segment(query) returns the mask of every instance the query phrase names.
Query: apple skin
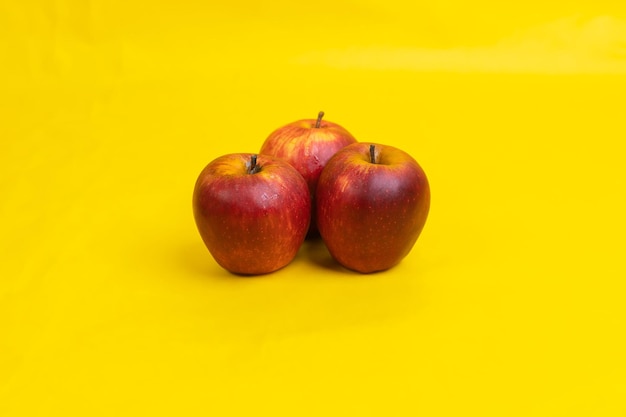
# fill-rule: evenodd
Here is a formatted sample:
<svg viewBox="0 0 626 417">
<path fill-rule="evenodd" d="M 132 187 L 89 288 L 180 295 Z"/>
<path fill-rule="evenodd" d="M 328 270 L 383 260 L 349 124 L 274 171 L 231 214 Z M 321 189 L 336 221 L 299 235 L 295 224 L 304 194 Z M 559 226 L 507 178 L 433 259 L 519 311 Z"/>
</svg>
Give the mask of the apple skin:
<svg viewBox="0 0 626 417">
<path fill-rule="evenodd" d="M 417 162 L 406 152 L 390 146 L 360 142 L 343 148 L 330 159 L 320 177 L 317 190 L 317 223 L 320 234 L 332 257 L 340 264 L 349 269 L 363 273 L 369 273 L 388 269 L 399 263 L 411 250 L 420 235 L 428 215 L 430 203 L 430 189 L 426 175 Z M 369 145 L 374 145 L 376 163 L 371 162 Z"/>
<path fill-rule="evenodd" d="M 193 213 L 198 230 L 208 250 L 220 266 L 233 273 L 245 275 L 255 275 L 273 272 L 289 264 L 295 257 L 305 238 L 310 223 L 311 203 L 308 187 L 301 175 L 285 161 L 267 155 L 258 155 L 256 161 L 257 173 L 250 173 L 252 154 L 240 153 L 221 156 L 209 163 L 199 175 L 193 193 Z"/>
<path fill-rule="evenodd" d="M 307 183 L 312 197 L 312 218 L 309 233 L 309 237 L 318 235 L 315 220 L 315 194 L 319 178 L 324 167 L 329 159 L 339 150 L 357 141 L 345 128 L 333 122 L 322 120 L 323 112 L 319 113 L 318 119 L 305 119 L 292 122 L 273 131 L 266 139 L 262 145 L 259 153 L 278 157 L 284 159 L 296 169 L 303 176 Z M 319 120 L 319 127 L 315 126 Z"/>
</svg>

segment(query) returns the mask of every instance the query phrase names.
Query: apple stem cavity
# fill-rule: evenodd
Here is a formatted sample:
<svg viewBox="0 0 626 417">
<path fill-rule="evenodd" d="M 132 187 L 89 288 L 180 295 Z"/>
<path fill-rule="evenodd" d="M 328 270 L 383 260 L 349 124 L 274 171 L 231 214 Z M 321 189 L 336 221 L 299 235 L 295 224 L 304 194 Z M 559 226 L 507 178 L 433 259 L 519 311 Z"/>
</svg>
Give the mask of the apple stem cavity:
<svg viewBox="0 0 626 417">
<path fill-rule="evenodd" d="M 258 165 L 257 164 L 257 155 L 255 154 L 253 155 L 251 155 L 250 161 L 250 165 L 248 171 L 249 174 L 253 174 L 258 173 L 261 169 L 262 168 Z"/>
<path fill-rule="evenodd" d="M 369 148 L 370 159 L 371 163 L 376 164 L 375 151 L 375 145 L 371 144 Z"/>
<path fill-rule="evenodd" d="M 324 112 L 322 111 L 320 111 L 318 115 L 317 120 L 315 126 L 315 128 L 320 128 L 322 119 L 324 115 Z"/>
</svg>

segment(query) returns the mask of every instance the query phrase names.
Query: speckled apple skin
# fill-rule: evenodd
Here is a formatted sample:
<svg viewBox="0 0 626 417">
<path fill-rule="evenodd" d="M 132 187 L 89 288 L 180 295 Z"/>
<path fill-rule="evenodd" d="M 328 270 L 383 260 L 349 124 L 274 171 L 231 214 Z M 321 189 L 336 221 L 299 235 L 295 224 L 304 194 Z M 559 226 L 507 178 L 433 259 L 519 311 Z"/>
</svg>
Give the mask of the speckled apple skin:
<svg viewBox="0 0 626 417">
<path fill-rule="evenodd" d="M 193 211 L 198 230 L 207 248 L 218 264 L 230 272 L 246 275 L 267 274 L 288 265 L 295 257 L 306 236 L 311 216 L 311 199 L 307 184 L 301 175 L 285 161 L 270 156 L 258 155 L 257 164 L 260 168 L 259 172 L 252 174 L 248 173 L 252 154 L 241 153 L 225 155 L 214 160 L 205 167 L 198 177 L 193 194 Z"/>
<path fill-rule="evenodd" d="M 386 270 L 397 264 L 409 253 L 419 237 L 427 218 L 430 204 L 430 189 L 426 175 L 415 159 L 403 151 L 389 146 L 375 144 L 376 164 L 370 162 L 370 143 L 357 143 L 343 148 L 329 161 L 320 177 L 317 190 L 317 225 L 322 238 L 333 258 L 345 267 L 363 273 Z"/>
<path fill-rule="evenodd" d="M 303 176 L 307 183 L 312 197 L 312 218 L 309 235 L 313 236 L 317 235 L 314 212 L 315 208 L 315 194 L 319 178 L 324 167 L 330 158 L 338 151 L 348 145 L 358 141 L 343 127 L 330 121 L 322 120 L 319 127 L 315 127 L 317 120 L 313 119 L 304 119 L 286 125 L 277 129 L 268 136 L 262 145 L 260 153 L 281 158 L 287 161 Z"/>
</svg>

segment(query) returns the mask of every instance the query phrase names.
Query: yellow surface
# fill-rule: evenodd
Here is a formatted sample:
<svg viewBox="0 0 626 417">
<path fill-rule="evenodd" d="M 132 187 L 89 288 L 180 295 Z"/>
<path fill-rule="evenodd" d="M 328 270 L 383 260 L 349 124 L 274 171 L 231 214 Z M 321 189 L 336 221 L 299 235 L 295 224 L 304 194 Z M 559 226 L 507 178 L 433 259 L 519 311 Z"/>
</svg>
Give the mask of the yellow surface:
<svg viewBox="0 0 626 417">
<path fill-rule="evenodd" d="M 0 416 L 182 415 L 529 416 L 626 416 L 625 260 L 626 7 L 615 1 L 426 2 L 319 0 L 315 2 L 107 1 L 5 1 L 0 6 Z M 191 194 L 197 174 L 212 159 L 227 152 L 256 152 L 271 130 L 293 120 L 316 116 L 320 109 L 360 139 L 389 144 L 411 153 L 428 173 L 432 189 L 431 215 L 417 246 L 396 269 L 362 277 L 337 268 L 319 243 L 306 243 L 293 264 L 275 274 L 245 280 L 221 270 L 206 251 L 193 224 Z"/>
</svg>

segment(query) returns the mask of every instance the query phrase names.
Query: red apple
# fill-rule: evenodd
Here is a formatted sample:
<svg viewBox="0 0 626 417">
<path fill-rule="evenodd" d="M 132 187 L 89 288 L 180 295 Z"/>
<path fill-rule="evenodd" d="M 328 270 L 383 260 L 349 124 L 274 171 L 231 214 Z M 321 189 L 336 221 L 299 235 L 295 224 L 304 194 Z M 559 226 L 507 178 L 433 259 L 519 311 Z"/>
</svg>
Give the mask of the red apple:
<svg viewBox="0 0 626 417">
<path fill-rule="evenodd" d="M 230 272 L 249 275 L 269 273 L 284 267 L 293 260 L 305 238 L 310 223 L 311 203 L 308 187 L 302 176 L 285 161 L 271 156 L 242 153 L 221 156 L 208 164 L 198 177 L 193 194 L 193 211 L 198 230 L 207 248 L 218 264 Z"/>
<path fill-rule="evenodd" d="M 428 214 L 430 202 L 430 190 L 426 175 L 417 162 L 407 153 L 394 147 L 368 143 L 355 143 L 342 149 L 330 159 L 320 177 L 317 190 L 317 223 L 320 234 L 332 257 L 344 267 L 363 273 L 385 270 L 397 264 L 411 251 L 423 228 Z"/>
<path fill-rule="evenodd" d="M 310 235 L 317 235 L 314 211 L 315 193 L 320 174 L 329 159 L 338 151 L 348 145 L 357 141 L 344 127 L 330 121 L 322 120 L 324 113 L 320 112 L 317 119 L 306 119 L 293 122 L 279 128 L 270 134 L 264 142 L 259 153 L 279 157 L 287 161 L 303 176 L 307 183 L 312 197 L 312 219 L 310 229 Z"/>
</svg>

